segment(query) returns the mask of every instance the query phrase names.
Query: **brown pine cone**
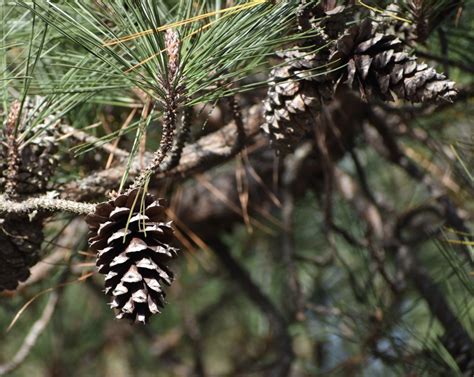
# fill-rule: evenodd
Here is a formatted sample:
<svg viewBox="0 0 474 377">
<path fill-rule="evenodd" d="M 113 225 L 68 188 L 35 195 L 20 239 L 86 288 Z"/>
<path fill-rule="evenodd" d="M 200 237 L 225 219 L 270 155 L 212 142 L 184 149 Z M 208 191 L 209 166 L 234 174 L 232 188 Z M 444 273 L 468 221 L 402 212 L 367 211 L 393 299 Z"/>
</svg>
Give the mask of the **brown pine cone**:
<svg viewBox="0 0 474 377">
<path fill-rule="evenodd" d="M 293 146 L 303 139 L 306 135 L 311 134 L 316 119 L 324 102 L 332 98 L 332 83 L 323 77 L 311 77 L 311 65 L 317 67 L 317 60 L 314 55 L 305 54 L 297 50 L 293 50 L 280 54 L 290 62 L 287 66 L 279 67 L 272 70 L 271 75 L 272 80 L 269 87 L 267 99 L 265 103 L 265 116 L 266 122 L 262 127 L 263 131 L 269 135 L 272 142 L 272 146 L 281 152 L 287 152 L 293 149 Z"/>
<path fill-rule="evenodd" d="M 345 65 L 341 71 L 342 75 L 338 84 L 344 84 L 359 92 L 362 98 L 367 99 L 375 98 L 387 101 L 394 100 L 394 95 L 400 99 L 415 102 L 424 102 L 438 100 L 450 101 L 456 94 L 454 83 L 425 63 L 418 63 L 417 58 L 404 51 L 402 42 L 394 36 L 377 33 L 373 24 L 370 20 L 365 20 L 359 25 L 353 26 L 342 36 L 338 40 L 331 60 Z"/>
<path fill-rule="evenodd" d="M 38 220 L 29 221 L 28 217 L 11 215 L 6 218 L 0 218 L 0 291 L 5 290 L 15 290 L 19 282 L 25 281 L 29 277 L 30 273 L 29 268 L 38 261 L 39 253 L 44 236 L 42 230 L 42 222 Z"/>
<path fill-rule="evenodd" d="M 159 313 L 165 302 L 165 293 L 163 289 L 163 284 L 170 285 L 173 279 L 173 274 L 165 264 L 177 255 L 177 250 L 169 245 L 174 239 L 173 229 L 170 222 L 165 222 L 165 210 L 162 199 L 156 200 L 149 194 L 143 195 L 143 191 L 135 190 L 127 194 L 120 195 L 116 199 L 98 205 L 95 212 L 86 218 L 90 231 L 89 238 L 90 248 L 97 253 L 97 266 L 100 273 L 105 274 L 105 293 L 113 297 L 111 307 L 117 310 L 117 319 L 126 318 L 134 322 L 146 323 L 151 315 Z"/>
</svg>

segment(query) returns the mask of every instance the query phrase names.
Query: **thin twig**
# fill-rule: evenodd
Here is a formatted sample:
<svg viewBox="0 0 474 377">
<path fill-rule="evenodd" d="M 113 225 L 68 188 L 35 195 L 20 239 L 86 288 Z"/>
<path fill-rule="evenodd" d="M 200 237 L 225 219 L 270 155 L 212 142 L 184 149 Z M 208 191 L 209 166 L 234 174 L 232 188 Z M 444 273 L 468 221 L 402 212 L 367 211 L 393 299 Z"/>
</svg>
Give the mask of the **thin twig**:
<svg viewBox="0 0 474 377">
<path fill-rule="evenodd" d="M 62 138 L 70 137 L 71 136 L 77 140 L 84 143 L 89 144 L 96 145 L 111 155 L 121 158 L 127 158 L 129 154 L 128 152 L 123 150 L 112 144 L 104 142 L 98 138 L 83 131 L 75 128 L 67 124 L 61 124 L 60 129 L 63 134 Z"/>
<path fill-rule="evenodd" d="M 474 74 L 474 70 L 471 66 L 464 63 L 460 61 L 449 58 L 442 56 L 436 55 L 428 52 L 417 50 L 416 51 L 416 55 L 423 58 L 430 59 L 437 62 L 444 64 L 446 68 L 446 66 L 452 66 L 460 69 L 464 71 L 469 73 Z"/>
<path fill-rule="evenodd" d="M 25 360 L 31 351 L 40 336 L 47 326 L 53 314 L 59 298 L 59 292 L 53 291 L 50 295 L 47 303 L 40 318 L 34 323 L 24 340 L 22 345 L 13 358 L 8 362 L 0 366 L 0 376 L 6 375 L 19 367 Z"/>
<path fill-rule="evenodd" d="M 233 257 L 225 244 L 216 238 L 210 244 L 213 248 L 217 256 L 236 282 L 239 284 L 243 291 L 248 297 L 262 312 L 268 320 L 271 327 L 275 333 L 276 342 L 279 354 L 279 359 L 271 373 L 271 376 L 278 377 L 288 376 L 294 356 L 292 348 L 292 341 L 287 329 L 287 324 L 280 312 L 270 299 L 262 291 L 253 281 L 249 275 Z"/>
<path fill-rule="evenodd" d="M 284 229 L 283 230 L 282 255 L 282 259 L 288 272 L 287 286 L 288 292 L 288 296 L 293 304 L 290 308 L 291 316 L 301 319 L 304 317 L 304 301 L 295 263 L 295 248 L 293 234 L 293 216 L 295 200 L 294 193 L 294 187 L 297 183 L 298 178 L 304 162 L 312 151 L 312 142 L 307 142 L 297 148 L 294 154 L 286 157 L 284 161 L 285 168 L 282 180 L 283 186 L 282 213 Z"/>
<path fill-rule="evenodd" d="M 234 96 L 226 97 L 231 112 L 232 118 L 235 123 L 237 131 L 237 135 L 236 140 L 231 150 L 231 154 L 235 154 L 239 152 L 244 146 L 246 138 L 244 125 L 243 123 L 242 112 L 239 104 Z"/>
<path fill-rule="evenodd" d="M 369 183 L 361 162 L 356 151 L 352 148 L 349 152 L 354 163 L 359 180 L 363 191 L 372 204 L 377 205 L 377 202 L 372 193 L 369 186 Z"/>
<path fill-rule="evenodd" d="M 425 186 L 428 191 L 438 202 L 443 208 L 447 225 L 461 232 L 469 233 L 469 230 L 460 214 L 459 210 L 444 191 L 434 180 L 431 175 L 427 174 L 417 163 L 408 157 L 399 145 L 393 136 L 391 131 L 382 118 L 373 112 L 371 112 L 370 119 L 376 129 L 382 138 L 383 144 L 388 152 L 388 160 L 405 171 L 407 175 Z M 470 255 L 467 249 L 464 256 Z M 378 152 L 380 148 L 375 148 Z"/>
<path fill-rule="evenodd" d="M 403 276 L 411 278 L 418 292 L 426 301 L 431 312 L 439 321 L 445 331 L 445 337 L 459 341 L 466 347 L 466 350 L 474 354 L 474 344 L 468 333 L 452 310 L 444 294 L 423 266 L 421 262 L 415 255 L 414 250 L 410 250 L 401 239 L 397 239 L 396 230 L 396 226 L 382 226 L 385 232 L 379 235 L 378 239 L 379 247 L 396 255 L 397 259 L 401 262 L 401 268 L 404 273 Z M 385 222 L 388 220 L 374 207 L 373 211 L 377 212 L 375 216 L 365 216 L 366 209 L 370 204 L 363 196 L 355 194 L 354 190 L 359 190 L 355 182 L 351 181 L 350 185 L 353 189 L 347 190 L 349 176 L 345 176 L 346 183 L 344 190 L 341 181 L 341 174 L 335 176 L 339 181 L 338 187 L 341 193 L 353 206 L 361 218 L 365 219 L 369 227 L 375 228 L 379 227 L 379 221 Z M 400 288 L 406 285 L 405 282 L 389 283 L 396 294 Z M 379 262 L 378 269 L 385 269 L 385 267 Z M 388 203 L 382 207 L 389 208 Z M 387 243 L 387 238 L 393 241 Z M 375 219 L 375 224 L 371 224 Z M 381 276 L 385 276 L 384 271 Z"/>
</svg>

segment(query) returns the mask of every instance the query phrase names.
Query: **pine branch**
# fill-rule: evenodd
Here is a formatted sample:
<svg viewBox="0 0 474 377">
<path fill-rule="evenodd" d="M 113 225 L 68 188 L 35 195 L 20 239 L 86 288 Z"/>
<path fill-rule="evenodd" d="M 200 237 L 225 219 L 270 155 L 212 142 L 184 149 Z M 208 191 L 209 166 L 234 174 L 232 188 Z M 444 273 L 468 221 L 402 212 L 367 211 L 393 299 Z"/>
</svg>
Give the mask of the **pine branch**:
<svg viewBox="0 0 474 377">
<path fill-rule="evenodd" d="M 175 168 L 155 175 L 150 182 L 152 187 L 165 178 L 172 178 L 187 177 L 195 173 L 209 169 L 228 160 L 234 156 L 237 150 L 232 151 L 232 147 L 237 141 L 236 125 L 233 121 L 221 129 L 203 137 L 193 144 L 184 147 L 180 164 Z M 94 173 L 81 180 L 71 182 L 63 187 L 62 193 L 65 197 L 78 200 L 93 200 L 105 195 L 107 191 L 116 188 L 121 180 L 125 170 L 124 166 L 118 166 Z M 244 119 L 244 125 L 248 141 L 252 140 L 259 132 L 259 128 L 263 121 L 261 105 L 255 105 L 249 109 Z M 141 171 L 141 162 L 139 157 L 135 157 L 131 164 L 129 174 L 131 178 L 136 177 Z M 149 164 L 153 157 L 149 154 L 144 155 L 145 164 Z"/>
<path fill-rule="evenodd" d="M 244 270 L 231 254 L 226 245 L 218 239 L 208 240 L 209 244 L 215 251 L 216 255 L 235 281 L 239 284 L 242 290 L 248 297 L 262 312 L 268 320 L 271 327 L 275 333 L 276 345 L 278 352 L 278 358 L 275 368 L 271 371 L 271 376 L 278 377 L 288 376 L 294 356 L 292 348 L 292 341 L 287 328 L 287 323 L 279 311 L 271 301 L 252 280 L 248 273 Z"/>
<path fill-rule="evenodd" d="M 356 193 L 360 190 L 358 186 L 348 175 L 338 171 L 335 177 L 338 183 L 338 188 L 340 192 L 347 201 L 351 203 L 358 216 L 365 221 L 370 229 L 383 229 L 383 233 L 378 235 L 378 242 L 383 244 L 380 247 L 395 255 L 401 263 L 401 267 L 405 277 L 411 279 L 420 295 L 425 299 L 432 314 L 440 323 L 443 327 L 447 338 L 462 341 L 467 353 L 474 353 L 474 344 L 468 333 L 451 308 L 445 295 L 431 277 L 423 266 L 420 260 L 415 256 L 415 251 L 405 244 L 402 239 L 397 238 L 397 234 L 396 227 L 392 227 L 387 224 L 384 216 L 374 206 L 369 210 L 371 203 Z M 453 358 L 456 359 L 458 355 L 452 354 Z M 391 207 L 387 204 L 385 204 L 386 209 Z"/>
<path fill-rule="evenodd" d="M 192 120 L 193 116 L 193 109 L 188 107 L 183 110 L 182 120 L 181 127 L 178 132 L 174 146 L 171 152 L 170 158 L 165 164 L 162 170 L 164 171 L 168 171 L 174 168 L 179 164 L 183 151 L 184 146 L 188 139 L 191 131 Z"/>
<path fill-rule="evenodd" d="M 168 55 L 168 60 L 166 76 L 162 80 L 163 92 L 165 93 L 162 129 L 162 134 L 159 148 L 154 154 L 151 164 L 145 169 L 131 186 L 130 190 L 136 189 L 144 186 L 150 177 L 161 169 L 161 165 L 170 150 L 172 149 L 176 127 L 177 115 L 182 88 L 179 87 L 178 79 L 180 43 L 179 37 L 176 31 L 172 29 L 167 29 L 165 36 L 165 49 Z"/>
<path fill-rule="evenodd" d="M 109 143 L 105 143 L 98 138 L 83 131 L 75 128 L 67 124 L 60 124 L 60 130 L 63 134 L 62 138 L 72 137 L 77 140 L 84 143 L 88 144 L 99 145 L 104 151 L 117 157 L 123 159 L 128 157 L 129 153 L 126 151 L 121 149 L 116 146 Z"/>
<path fill-rule="evenodd" d="M 57 193 L 52 192 L 39 197 L 31 198 L 20 201 L 15 201 L 10 199 L 4 195 L 0 195 L 0 214 L 28 214 L 35 211 L 58 212 L 74 213 L 80 215 L 85 215 L 94 211 L 96 204 L 83 203 L 70 200 L 60 199 L 56 198 Z"/>
</svg>

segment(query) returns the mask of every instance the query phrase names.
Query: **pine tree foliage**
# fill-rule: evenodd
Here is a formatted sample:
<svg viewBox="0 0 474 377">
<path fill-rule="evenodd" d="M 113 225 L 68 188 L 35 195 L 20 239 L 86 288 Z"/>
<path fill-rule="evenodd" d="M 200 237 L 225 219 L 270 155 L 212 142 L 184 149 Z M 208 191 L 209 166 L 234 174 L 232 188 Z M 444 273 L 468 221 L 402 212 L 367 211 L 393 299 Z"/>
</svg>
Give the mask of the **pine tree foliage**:
<svg viewBox="0 0 474 377">
<path fill-rule="evenodd" d="M 5 0 L 0 5 L 0 331 L 0 375 L 61 375 L 220 376 L 474 376 L 473 275 L 473 73 L 474 4 L 461 0 L 361 1 L 327 0 L 119 0 Z"/>
</svg>

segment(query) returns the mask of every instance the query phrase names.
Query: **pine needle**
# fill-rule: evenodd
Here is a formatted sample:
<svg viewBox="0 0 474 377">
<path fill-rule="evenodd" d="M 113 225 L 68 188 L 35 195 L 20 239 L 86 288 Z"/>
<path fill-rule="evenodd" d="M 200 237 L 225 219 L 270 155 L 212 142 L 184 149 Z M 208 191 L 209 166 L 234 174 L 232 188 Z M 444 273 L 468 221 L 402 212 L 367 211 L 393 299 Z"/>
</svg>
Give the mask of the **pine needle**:
<svg viewBox="0 0 474 377">
<path fill-rule="evenodd" d="M 6 330 L 7 334 L 11 330 L 20 317 L 29 306 L 38 298 L 42 296 L 47 293 L 51 292 L 59 288 L 69 285 L 84 281 L 85 280 L 95 274 L 95 272 L 91 272 L 82 276 L 77 279 L 72 281 L 59 284 L 54 287 L 49 288 L 40 292 L 34 296 L 26 303 L 22 307 L 16 314 L 9 325 Z"/>
<path fill-rule="evenodd" d="M 385 15 L 394 19 L 401 21 L 406 22 L 410 24 L 413 22 L 409 20 L 395 15 L 391 13 L 389 13 L 385 11 L 369 5 L 360 0 L 358 0 L 358 3 L 362 6 L 374 12 Z"/>
<path fill-rule="evenodd" d="M 116 40 L 105 42 L 102 46 L 111 46 L 128 41 L 133 40 L 152 33 L 166 31 L 167 29 L 176 28 L 187 24 L 218 15 L 229 12 L 235 13 L 244 10 L 249 9 L 256 6 L 269 1 L 270 0 L 253 0 L 248 3 L 235 6 L 199 15 L 180 21 L 165 25 L 155 29 L 148 29 L 144 31 L 134 34 L 128 35 L 122 38 Z"/>
</svg>

